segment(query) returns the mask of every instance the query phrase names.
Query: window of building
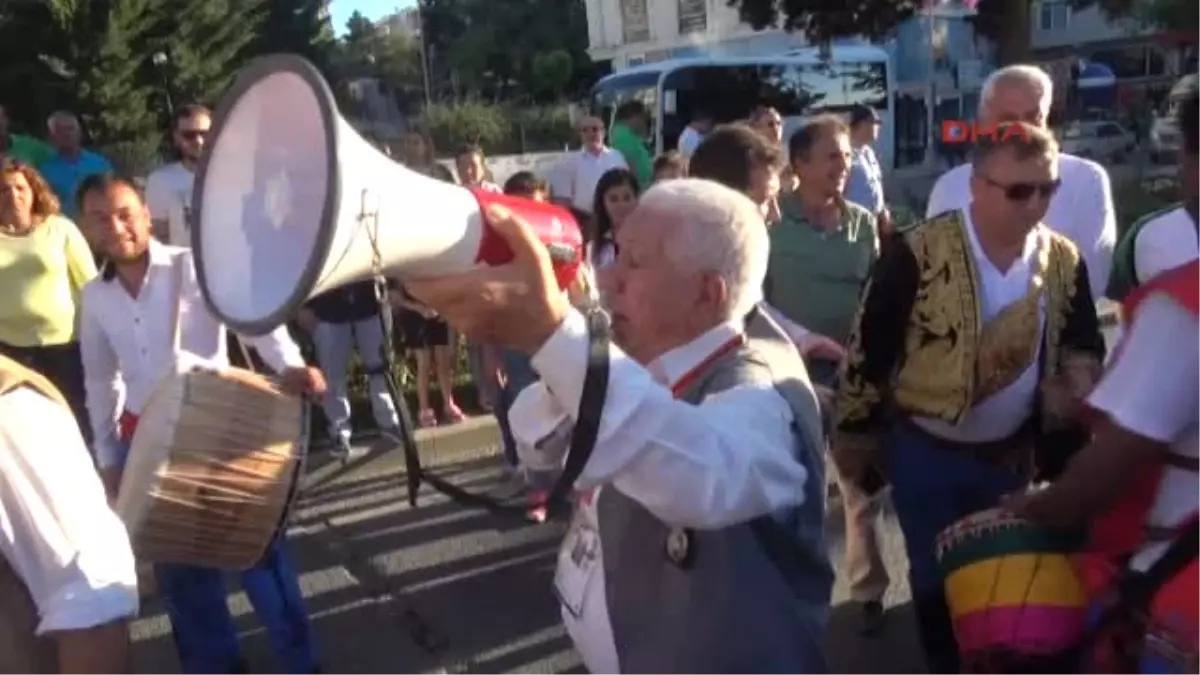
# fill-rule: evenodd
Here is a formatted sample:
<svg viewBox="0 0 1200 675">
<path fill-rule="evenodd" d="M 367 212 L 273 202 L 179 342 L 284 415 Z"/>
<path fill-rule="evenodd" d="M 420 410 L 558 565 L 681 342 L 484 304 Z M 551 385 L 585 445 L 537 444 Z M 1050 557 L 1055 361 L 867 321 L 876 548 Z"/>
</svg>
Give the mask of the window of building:
<svg viewBox="0 0 1200 675">
<path fill-rule="evenodd" d="M 623 40 L 626 44 L 650 41 L 650 30 L 647 6 L 647 0 L 620 0 L 620 10 L 623 28 Z"/>
<path fill-rule="evenodd" d="M 1070 6 L 1068 0 L 1043 0 L 1040 5 L 1038 19 L 1039 30 L 1044 31 L 1061 30 L 1066 28 L 1070 18 Z"/>
<path fill-rule="evenodd" d="M 678 26 L 679 34 L 701 33 L 707 31 L 707 8 L 708 0 L 678 0 Z"/>
</svg>

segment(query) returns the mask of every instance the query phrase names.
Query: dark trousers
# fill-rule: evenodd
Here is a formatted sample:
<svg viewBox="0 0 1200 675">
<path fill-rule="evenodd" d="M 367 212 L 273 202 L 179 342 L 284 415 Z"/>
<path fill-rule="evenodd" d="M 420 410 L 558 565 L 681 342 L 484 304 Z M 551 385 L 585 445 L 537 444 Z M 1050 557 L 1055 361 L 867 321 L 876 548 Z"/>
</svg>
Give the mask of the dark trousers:
<svg viewBox="0 0 1200 675">
<path fill-rule="evenodd" d="M 18 347 L 0 343 L 0 353 L 39 373 L 55 385 L 66 400 L 74 415 L 84 440 L 90 450 L 92 437 L 86 405 L 86 392 L 84 382 L 84 371 L 78 342 L 71 342 L 66 344 L 29 347 Z"/>
<path fill-rule="evenodd" d="M 1015 473 L 983 462 L 963 452 L 957 452 L 935 446 L 932 440 L 904 422 L 897 422 L 885 441 L 884 454 L 892 489 L 892 501 L 904 537 L 909 566 L 909 576 L 923 650 L 930 673 L 960 673 L 958 648 L 945 598 L 943 578 L 936 560 L 935 543 L 941 531 L 967 515 L 996 506 L 1001 497 L 1022 487 L 1025 481 Z"/>
</svg>

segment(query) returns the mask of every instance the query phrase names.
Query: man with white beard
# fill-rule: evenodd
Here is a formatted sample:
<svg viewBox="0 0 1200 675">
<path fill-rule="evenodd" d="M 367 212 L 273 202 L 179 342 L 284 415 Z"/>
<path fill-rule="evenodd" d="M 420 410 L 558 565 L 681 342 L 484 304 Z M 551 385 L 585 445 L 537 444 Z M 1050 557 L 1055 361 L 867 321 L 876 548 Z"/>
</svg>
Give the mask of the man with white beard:
<svg viewBox="0 0 1200 675">
<path fill-rule="evenodd" d="M 767 267 L 768 235 L 756 205 L 740 193 L 710 181 L 680 178 L 651 187 L 618 235 L 620 255 L 599 281 L 610 296 L 614 339 L 607 390 L 594 449 L 575 486 L 584 491 L 560 553 L 555 585 L 566 627 L 590 672 L 823 672 L 822 639 L 830 600 L 832 573 L 823 537 L 824 500 L 823 437 L 816 398 L 799 354 L 779 326 L 756 306 Z M 513 430 L 530 469 L 561 469 L 565 440 L 578 414 L 589 351 L 588 323 L 557 287 L 547 254 L 527 225 L 500 211 L 488 217 L 516 251 L 513 264 L 440 279 L 408 282 L 409 291 L 463 332 L 526 351 L 542 380 L 523 391 L 509 414 Z"/>
<path fill-rule="evenodd" d="M 1107 286 L 1117 231 L 1110 181 L 1106 170 L 1094 161 L 1059 152 L 1060 187 L 1052 198 L 1043 223 L 1069 239 L 1077 246 L 1087 265 L 1090 285 L 1097 295 Z M 1022 122 L 1046 128 L 1053 95 L 1053 84 L 1049 76 L 1035 65 L 1016 64 L 994 71 L 983 84 L 976 128 L 982 131 L 1004 122 Z M 949 170 L 937 180 L 929 197 L 926 214 L 927 218 L 968 207 L 971 199 L 971 166 L 969 162 Z"/>
</svg>

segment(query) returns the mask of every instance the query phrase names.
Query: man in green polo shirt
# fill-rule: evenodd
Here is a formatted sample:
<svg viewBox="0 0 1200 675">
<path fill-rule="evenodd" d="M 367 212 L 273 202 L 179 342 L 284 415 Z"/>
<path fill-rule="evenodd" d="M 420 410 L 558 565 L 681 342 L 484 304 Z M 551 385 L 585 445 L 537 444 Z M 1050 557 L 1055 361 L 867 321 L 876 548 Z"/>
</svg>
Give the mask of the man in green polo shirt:
<svg viewBox="0 0 1200 675">
<path fill-rule="evenodd" d="M 616 110 L 614 123 L 609 135 L 611 147 L 621 153 L 628 167 L 635 175 L 642 190 L 648 189 L 653 179 L 653 159 L 647 147 L 645 137 L 649 123 L 650 116 L 644 104 L 636 99 L 622 104 Z"/>
<path fill-rule="evenodd" d="M 780 221 L 770 230 L 769 303 L 793 322 L 844 344 L 850 333 L 859 304 L 859 296 L 880 249 L 875 215 L 842 197 L 853 160 L 849 129 L 839 117 L 824 114 L 810 120 L 790 137 L 788 144 L 790 167 L 799 181 L 795 190 L 780 198 Z M 890 580 L 880 555 L 874 527 L 879 502 L 838 476 L 846 520 L 846 566 L 852 599 L 862 607 L 862 633 L 876 633 L 882 624 L 882 599 Z M 834 388 L 839 363 L 809 359 L 809 371 L 814 384 Z"/>
<path fill-rule="evenodd" d="M 36 167 L 52 154 L 52 149 L 48 144 L 29 136 L 9 133 L 9 122 L 6 109 L 0 105 L 0 156 L 9 156 L 23 163 Z"/>
</svg>

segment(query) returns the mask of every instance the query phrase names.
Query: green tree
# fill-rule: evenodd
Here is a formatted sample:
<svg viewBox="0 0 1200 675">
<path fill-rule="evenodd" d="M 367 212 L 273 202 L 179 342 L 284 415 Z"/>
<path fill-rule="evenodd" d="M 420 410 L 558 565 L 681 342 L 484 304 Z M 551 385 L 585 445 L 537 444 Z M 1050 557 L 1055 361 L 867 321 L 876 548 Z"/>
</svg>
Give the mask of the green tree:
<svg viewBox="0 0 1200 675">
<path fill-rule="evenodd" d="M 578 82 L 577 74 L 591 61 L 585 50 L 588 38 L 586 10 L 582 0 L 420 0 L 423 23 L 422 29 L 434 82 L 451 82 L 451 96 L 460 97 L 468 91 L 472 96 L 496 100 L 531 100 L 547 92 L 535 74 L 534 60 L 540 55 L 561 51 L 569 56 L 573 72 L 569 82 Z"/>
<path fill-rule="evenodd" d="M 255 55 L 278 53 L 294 53 L 305 57 L 319 69 L 331 83 L 335 82 L 333 64 L 336 41 L 327 10 L 327 0 L 265 0 L 265 14 L 257 38 L 250 46 L 250 52 Z"/>
<path fill-rule="evenodd" d="M 171 95 L 179 102 L 195 101 L 213 105 L 232 80 L 248 49 L 257 38 L 265 13 L 265 0 L 157 0 L 157 19 L 152 38 L 147 42 L 147 49 L 167 56 L 167 60 L 154 75 L 169 80 Z"/>
<path fill-rule="evenodd" d="M 756 29 L 782 25 L 785 30 L 803 33 L 815 43 L 825 43 L 837 37 L 860 35 L 876 38 L 885 36 L 901 22 L 919 13 L 928 3 L 922 0 L 861 0 L 851 3 L 840 0 L 727 0 L 729 5 L 738 8 L 741 18 Z M 1030 53 L 1029 34 L 1032 0 L 965 0 L 964 4 L 977 7 L 977 15 L 972 19 L 980 33 L 996 41 L 999 61 L 1002 65 L 1027 60 Z M 1159 26 L 1186 25 L 1179 23 L 1162 23 L 1190 10 L 1192 18 L 1190 25 L 1195 26 L 1196 6 L 1193 0 L 1072 0 L 1073 7 L 1081 8 L 1097 4 L 1112 16 L 1121 17 L 1134 13 L 1148 18 Z"/>
<path fill-rule="evenodd" d="M 34 94 L 31 102 L 22 96 L 14 100 L 9 89 L 10 108 L 24 106 L 43 119 L 52 107 L 68 108 L 79 115 L 92 143 L 125 169 L 140 170 L 155 157 L 158 144 L 157 121 L 152 103 L 154 91 L 142 75 L 146 53 L 144 48 L 155 18 L 155 0 L 111 0 L 87 2 L 82 0 L 48 0 L 44 2 L 10 3 L 0 33 L 6 63 L 23 63 L 5 84 L 22 87 L 21 91 Z"/>
<path fill-rule="evenodd" d="M 535 55 L 532 61 L 531 73 L 533 78 L 533 85 L 538 92 L 547 92 L 555 98 L 560 98 L 563 91 L 570 82 L 574 68 L 574 64 L 570 54 L 565 50 L 560 49 Z"/>
</svg>

